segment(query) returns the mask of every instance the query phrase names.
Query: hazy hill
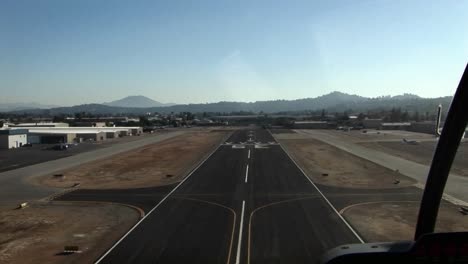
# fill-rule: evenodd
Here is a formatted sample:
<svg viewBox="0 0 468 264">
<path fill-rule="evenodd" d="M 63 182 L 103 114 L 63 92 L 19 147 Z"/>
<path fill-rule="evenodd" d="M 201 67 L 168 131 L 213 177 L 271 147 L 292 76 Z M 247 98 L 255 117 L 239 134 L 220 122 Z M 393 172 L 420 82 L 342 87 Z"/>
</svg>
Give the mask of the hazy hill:
<svg viewBox="0 0 468 264">
<path fill-rule="evenodd" d="M 57 107 L 56 105 L 45 105 L 33 102 L 29 102 L 31 103 L 0 103 L 0 112 L 16 111 L 20 110 L 31 109 L 45 109 Z"/>
<path fill-rule="evenodd" d="M 155 107 L 168 106 L 173 104 L 166 104 L 156 101 L 144 96 L 138 95 L 140 96 L 129 96 L 119 100 L 113 101 L 108 103 L 104 103 L 104 105 L 110 106 L 121 107 L 129 107 L 146 108 Z"/>
<path fill-rule="evenodd" d="M 67 107 L 54 108 L 45 110 L 41 109 L 37 109 L 14 111 L 14 113 L 25 113 L 49 115 L 66 114 L 72 114 L 81 112 L 85 112 L 93 114 L 143 114 L 149 112 L 169 113 L 174 112 L 191 112 L 195 113 L 204 112 L 219 112 L 224 113 L 245 111 L 270 113 L 296 111 L 311 110 L 319 110 L 324 109 L 328 112 L 341 112 L 346 111 L 366 113 L 369 110 L 388 110 L 395 107 L 411 112 L 418 111 L 422 113 L 435 111 L 438 104 L 444 104 L 444 111 L 449 105 L 452 98 L 451 96 L 436 98 L 423 98 L 410 94 L 406 94 L 392 97 L 390 96 L 385 96 L 374 98 L 370 98 L 338 92 L 332 92 L 332 93 L 314 98 L 309 98 L 292 100 L 259 101 L 250 103 L 238 102 L 223 102 L 200 104 L 190 104 L 154 107 L 142 107 L 141 103 L 138 107 L 120 107 L 98 104 L 90 104 Z"/>
</svg>

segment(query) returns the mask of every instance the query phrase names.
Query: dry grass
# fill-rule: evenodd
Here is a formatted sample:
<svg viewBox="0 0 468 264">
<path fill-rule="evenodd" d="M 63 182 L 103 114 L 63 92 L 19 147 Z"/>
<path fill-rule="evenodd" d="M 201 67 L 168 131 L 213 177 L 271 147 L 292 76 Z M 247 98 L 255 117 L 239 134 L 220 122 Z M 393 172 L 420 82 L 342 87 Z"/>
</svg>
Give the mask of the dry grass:
<svg viewBox="0 0 468 264">
<path fill-rule="evenodd" d="M 326 131 L 328 134 L 339 137 L 349 142 L 372 142 L 377 141 L 398 140 L 402 140 L 403 138 L 416 140 L 419 139 L 425 140 L 430 139 L 434 139 L 434 135 L 427 134 L 400 130 L 354 130 L 349 131 L 327 130 L 320 130 L 322 131 Z M 362 132 L 366 131 L 366 133 Z"/>
<path fill-rule="evenodd" d="M 316 183 L 338 187 L 357 188 L 397 188 L 412 185 L 415 181 L 397 172 L 393 171 L 334 147 L 321 141 L 313 139 L 284 139 L 280 141 L 299 164 Z M 399 184 L 395 184 L 395 180 L 399 180 Z"/>
<path fill-rule="evenodd" d="M 344 216 L 357 230 L 364 238 L 368 242 L 400 241 L 401 240 L 413 240 L 419 207 L 419 202 L 378 202 L 358 205 L 351 207 L 344 212 Z M 457 207 L 451 204 L 443 203 L 440 208 L 436 228 L 436 232 L 447 232 L 464 231 L 468 230 L 468 217 L 457 211 Z"/>
<path fill-rule="evenodd" d="M 136 210 L 120 205 L 84 203 L 76 204 L 55 202 L 51 203 L 33 205 L 24 209 L 3 211 L 0 214 L 0 263 L 19 263 L 23 264 L 34 263 L 90 263 L 96 259 L 132 226 L 136 223 L 140 215 Z M 65 246 L 78 246 L 82 253 L 69 255 L 60 255 Z"/>
<path fill-rule="evenodd" d="M 164 185 L 173 183 L 181 180 L 183 176 L 205 156 L 218 145 L 228 132 L 197 131 L 179 136 L 154 144 L 104 159 L 84 164 L 74 168 L 37 178 L 32 180 L 39 184 L 54 187 L 68 188 L 79 183 L 79 188 L 130 188 L 147 187 Z M 54 176 L 58 174 L 64 175 L 60 177 Z"/>
</svg>

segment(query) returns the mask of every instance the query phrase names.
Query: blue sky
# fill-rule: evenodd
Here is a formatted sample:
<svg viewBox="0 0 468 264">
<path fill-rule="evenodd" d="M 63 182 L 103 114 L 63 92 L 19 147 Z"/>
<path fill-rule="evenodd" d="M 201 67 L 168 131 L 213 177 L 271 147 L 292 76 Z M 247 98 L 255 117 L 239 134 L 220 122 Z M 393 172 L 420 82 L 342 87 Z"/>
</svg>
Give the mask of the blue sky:
<svg viewBox="0 0 468 264">
<path fill-rule="evenodd" d="M 0 9 L 0 102 L 37 102 L 60 105 L 111 101 L 129 95 L 144 95 L 162 102 L 197 103 L 221 101 L 248 101 L 315 97 L 335 90 L 366 96 L 393 95 L 405 93 L 413 93 L 426 97 L 453 95 L 468 58 L 468 1 L 310 1 L 203 1 L 123 1 L 3 0 Z"/>
</svg>

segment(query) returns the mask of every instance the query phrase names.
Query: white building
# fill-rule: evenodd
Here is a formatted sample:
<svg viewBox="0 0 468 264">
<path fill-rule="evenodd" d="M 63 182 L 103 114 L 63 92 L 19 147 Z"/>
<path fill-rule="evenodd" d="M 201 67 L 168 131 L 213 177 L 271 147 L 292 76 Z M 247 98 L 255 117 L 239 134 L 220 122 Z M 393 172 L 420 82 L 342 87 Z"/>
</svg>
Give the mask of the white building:
<svg viewBox="0 0 468 264">
<path fill-rule="evenodd" d="M 381 130 L 407 130 L 411 125 L 411 123 L 409 122 L 395 122 L 391 123 L 382 123 L 380 127 Z"/>
<path fill-rule="evenodd" d="M 27 136 L 28 130 L 24 129 L 17 129 L 13 130 L 7 129 L 2 129 L 4 130 L 0 130 L 0 149 L 5 149 L 18 148 L 27 143 Z"/>
<path fill-rule="evenodd" d="M 90 140 L 93 141 L 102 141 L 110 138 L 114 138 L 132 135 L 137 135 L 142 133 L 142 127 L 28 127 L 28 142 L 35 144 L 44 144 L 67 143 L 81 142 Z M 21 128 L 12 128 L 12 130 L 17 130 Z"/>
</svg>

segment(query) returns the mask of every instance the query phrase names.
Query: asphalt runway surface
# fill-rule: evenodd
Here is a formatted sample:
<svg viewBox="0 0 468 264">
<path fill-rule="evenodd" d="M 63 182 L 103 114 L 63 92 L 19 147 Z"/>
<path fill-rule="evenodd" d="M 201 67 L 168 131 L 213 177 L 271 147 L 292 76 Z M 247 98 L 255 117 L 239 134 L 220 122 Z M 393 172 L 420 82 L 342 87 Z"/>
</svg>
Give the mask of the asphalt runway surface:
<svg viewBox="0 0 468 264">
<path fill-rule="evenodd" d="M 180 184 L 160 187 L 122 190 L 79 190 L 63 195 L 59 200 L 101 201 L 116 202 L 130 204 L 141 208 L 147 213 L 144 219 L 99 259 L 99 263 L 317 263 L 323 253 L 327 250 L 340 245 L 360 242 L 358 235 L 330 205 L 274 139 L 268 130 L 259 129 L 237 131 Z M 355 203 L 371 201 L 419 200 L 421 194 L 419 190 L 411 187 L 398 190 L 370 190 L 337 188 L 318 186 L 325 195 L 338 210 Z"/>
<path fill-rule="evenodd" d="M 338 215 L 328 204 L 277 143 L 268 131 L 251 129 L 237 131 L 175 189 L 171 186 L 156 188 L 125 190 L 81 190 L 64 195 L 59 200 L 105 200 L 132 204 L 141 207 L 147 212 L 145 219 L 100 259 L 100 263 L 315 263 L 325 251 L 339 245 L 360 242 Z M 154 210 L 147 210 L 162 201 Z M 175 190 L 166 197 L 171 190 Z"/>
</svg>

